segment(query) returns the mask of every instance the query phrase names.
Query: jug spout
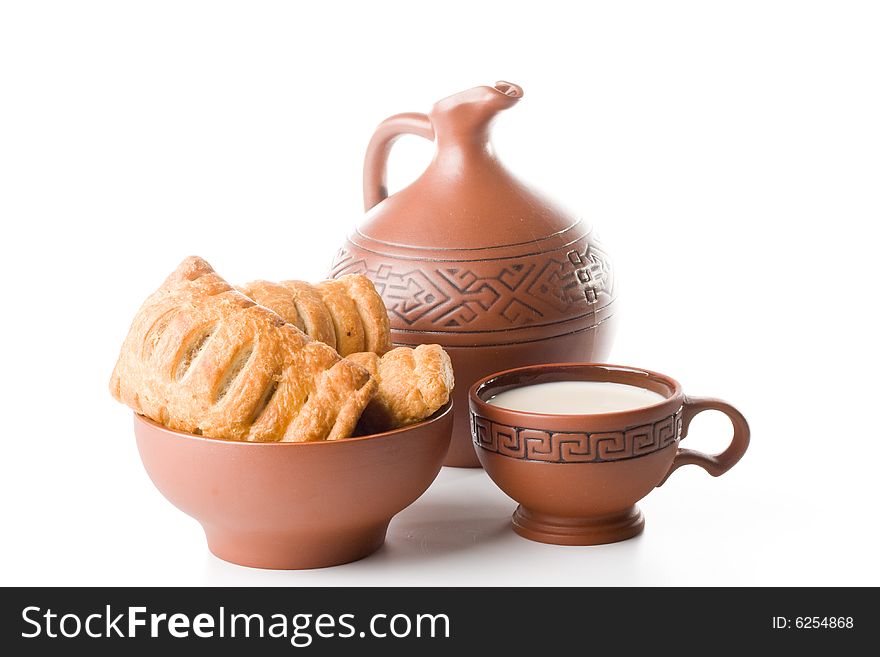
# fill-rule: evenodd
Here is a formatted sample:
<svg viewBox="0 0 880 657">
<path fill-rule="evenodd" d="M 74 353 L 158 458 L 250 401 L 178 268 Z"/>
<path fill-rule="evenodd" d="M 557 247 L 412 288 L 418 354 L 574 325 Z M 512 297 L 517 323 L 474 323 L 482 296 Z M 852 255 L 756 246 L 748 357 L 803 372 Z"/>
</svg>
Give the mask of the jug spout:
<svg viewBox="0 0 880 657">
<path fill-rule="evenodd" d="M 518 85 L 505 81 L 499 81 L 494 85 L 494 89 L 502 93 L 509 98 L 514 99 L 513 102 L 515 102 L 523 96 L 523 89 Z"/>
<path fill-rule="evenodd" d="M 524 95 L 521 86 L 505 81 L 499 81 L 493 86 L 479 86 L 448 97 L 436 103 L 429 114 L 437 138 L 438 146 L 442 149 L 445 144 L 456 142 L 467 142 L 479 144 L 487 143 L 489 138 L 489 128 L 493 120 L 498 113 L 515 105 Z"/>
</svg>

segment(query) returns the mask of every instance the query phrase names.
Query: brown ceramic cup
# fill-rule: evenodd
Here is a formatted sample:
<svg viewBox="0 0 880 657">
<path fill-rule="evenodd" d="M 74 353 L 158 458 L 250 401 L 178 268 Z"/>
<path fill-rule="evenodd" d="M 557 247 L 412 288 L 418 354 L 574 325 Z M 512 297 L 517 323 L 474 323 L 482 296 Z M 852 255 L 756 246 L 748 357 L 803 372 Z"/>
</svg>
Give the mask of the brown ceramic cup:
<svg viewBox="0 0 880 657">
<path fill-rule="evenodd" d="M 449 446 L 453 417 L 451 401 L 428 420 L 388 432 L 343 440 L 302 443 L 256 443 L 211 439 L 171 430 L 135 414 L 134 427 L 141 459 L 153 483 L 171 503 L 203 524 L 210 550 L 219 558 L 241 565 L 274 569 L 306 569 L 342 564 L 370 555 L 383 544 L 390 519 L 423 494 L 437 476 Z"/>
<path fill-rule="evenodd" d="M 744 416 L 728 403 L 715 399 L 684 396 L 680 384 L 667 376 L 642 369 L 602 364 L 568 363 L 523 367 L 493 374 L 476 382 L 469 391 L 472 436 L 479 460 L 496 485 L 519 504 L 512 518 L 513 529 L 522 536 L 535 541 L 564 545 L 596 545 L 624 540 L 641 533 L 645 521 L 636 504 L 682 465 L 697 464 L 715 477 L 723 474 L 739 461 L 749 445 L 750 431 Z M 488 399 L 505 390 L 529 384 L 571 380 L 612 382 L 647 388 L 665 397 L 663 401 L 634 410 L 580 415 L 547 414 L 518 411 L 487 403 Z M 679 441 L 686 437 L 689 424 L 696 414 L 709 409 L 721 411 L 730 418 L 734 430 L 730 445 L 721 454 L 711 455 L 679 447 Z"/>
</svg>

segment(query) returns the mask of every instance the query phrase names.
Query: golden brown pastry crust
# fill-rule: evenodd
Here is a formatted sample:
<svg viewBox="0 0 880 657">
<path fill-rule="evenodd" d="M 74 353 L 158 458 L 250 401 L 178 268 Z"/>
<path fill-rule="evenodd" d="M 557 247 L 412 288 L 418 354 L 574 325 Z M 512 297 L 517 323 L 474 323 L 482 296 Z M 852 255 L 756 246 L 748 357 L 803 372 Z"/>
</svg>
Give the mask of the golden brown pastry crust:
<svg viewBox="0 0 880 657">
<path fill-rule="evenodd" d="M 331 345 L 342 357 L 355 352 L 372 351 L 381 355 L 391 348 L 389 318 L 383 302 L 372 283 L 366 276 L 354 274 L 312 285 L 302 281 L 285 281 L 278 283 L 255 281 L 240 288 L 242 292 L 260 304 L 274 311 L 303 330 L 311 337 Z"/>
<path fill-rule="evenodd" d="M 358 429 L 368 433 L 381 432 L 423 420 L 434 413 L 447 402 L 455 384 L 451 362 L 445 351 L 438 345 L 420 345 L 414 349 L 399 346 L 381 357 L 371 352 L 351 354 L 346 359 L 357 363 L 367 370 L 378 383 L 378 390 L 362 416 Z"/>
<path fill-rule="evenodd" d="M 294 280 L 277 283 L 259 280 L 247 284 L 239 288 L 241 292 L 278 314 L 289 323 L 293 324 L 312 338 L 336 348 L 336 335 L 332 318 L 317 291 L 308 283 Z"/>
<path fill-rule="evenodd" d="M 387 310 L 381 297 L 376 290 L 371 280 L 362 274 L 349 274 L 336 279 L 346 290 L 348 295 L 354 302 L 363 327 L 364 335 L 364 351 L 371 352 L 382 355 L 391 350 L 390 324 Z"/>
<path fill-rule="evenodd" d="M 109 385 L 113 396 L 136 411 L 171 428 L 217 438 L 257 441 L 313 441 L 348 437 L 376 388 L 376 383 L 362 367 L 341 359 L 330 346 L 311 339 L 276 314 L 233 289 L 202 258 L 190 257 L 149 297 L 138 312 L 123 345 Z"/>
<path fill-rule="evenodd" d="M 280 282 L 281 287 L 286 288 L 293 296 L 294 301 L 305 326 L 305 332 L 314 339 L 323 342 L 336 349 L 336 338 L 332 319 L 329 315 L 320 296 L 311 284 L 302 281 L 289 280 Z"/>
<path fill-rule="evenodd" d="M 277 283 L 258 280 L 236 289 L 259 304 L 272 310 L 288 323 L 295 325 L 300 330 L 307 333 L 303 319 L 298 310 L 295 298 L 288 289 Z"/>
<path fill-rule="evenodd" d="M 352 353 L 365 351 L 364 329 L 355 303 L 348 295 L 347 287 L 338 281 L 334 280 L 328 280 L 317 284 L 315 288 L 320 295 L 332 318 L 336 336 L 336 349 L 340 355 L 345 356 Z"/>
</svg>

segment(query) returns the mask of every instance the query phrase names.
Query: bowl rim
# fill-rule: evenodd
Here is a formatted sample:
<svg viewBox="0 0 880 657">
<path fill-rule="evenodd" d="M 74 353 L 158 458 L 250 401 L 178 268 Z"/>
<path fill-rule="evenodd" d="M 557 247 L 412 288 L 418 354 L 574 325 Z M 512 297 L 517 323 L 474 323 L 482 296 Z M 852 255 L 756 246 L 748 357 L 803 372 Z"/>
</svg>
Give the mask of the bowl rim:
<svg viewBox="0 0 880 657">
<path fill-rule="evenodd" d="M 656 410 L 677 400 L 679 404 L 683 402 L 684 394 L 681 384 L 670 376 L 640 367 L 596 362 L 554 362 L 530 365 L 498 371 L 481 378 L 470 387 L 468 393 L 469 402 L 482 412 L 484 417 L 499 411 L 524 417 L 550 421 L 575 416 L 595 419 L 597 421 L 622 419 L 636 413 Z M 565 370 L 613 370 L 642 375 L 661 381 L 672 390 L 672 394 L 661 401 L 645 406 L 627 410 L 598 413 L 544 413 L 518 410 L 488 403 L 477 394 L 496 379 L 513 374 L 532 371 L 536 373 L 552 369 Z"/>
<path fill-rule="evenodd" d="M 323 440 L 302 442 L 286 441 L 250 441 L 229 439 L 198 435 L 188 432 L 171 429 L 152 419 L 136 412 L 133 413 L 135 421 L 146 425 L 185 440 L 215 444 L 259 446 L 297 446 L 302 448 L 306 446 L 352 444 L 383 438 L 393 437 L 437 422 L 452 412 L 453 408 L 453 402 L 452 397 L 433 414 L 424 420 L 384 432 L 333 440 Z"/>
</svg>

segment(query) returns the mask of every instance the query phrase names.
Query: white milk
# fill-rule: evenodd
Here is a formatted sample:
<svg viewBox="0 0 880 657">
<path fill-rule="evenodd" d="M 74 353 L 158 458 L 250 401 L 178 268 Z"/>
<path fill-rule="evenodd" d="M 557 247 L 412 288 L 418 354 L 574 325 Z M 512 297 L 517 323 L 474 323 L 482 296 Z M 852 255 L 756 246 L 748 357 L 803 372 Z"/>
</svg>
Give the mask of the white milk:
<svg viewBox="0 0 880 657">
<path fill-rule="evenodd" d="M 487 400 L 488 403 L 513 410 L 551 414 L 589 414 L 631 410 L 652 405 L 667 399 L 658 393 L 640 387 L 617 383 L 588 381 L 558 381 L 520 386 L 497 394 Z"/>
</svg>

